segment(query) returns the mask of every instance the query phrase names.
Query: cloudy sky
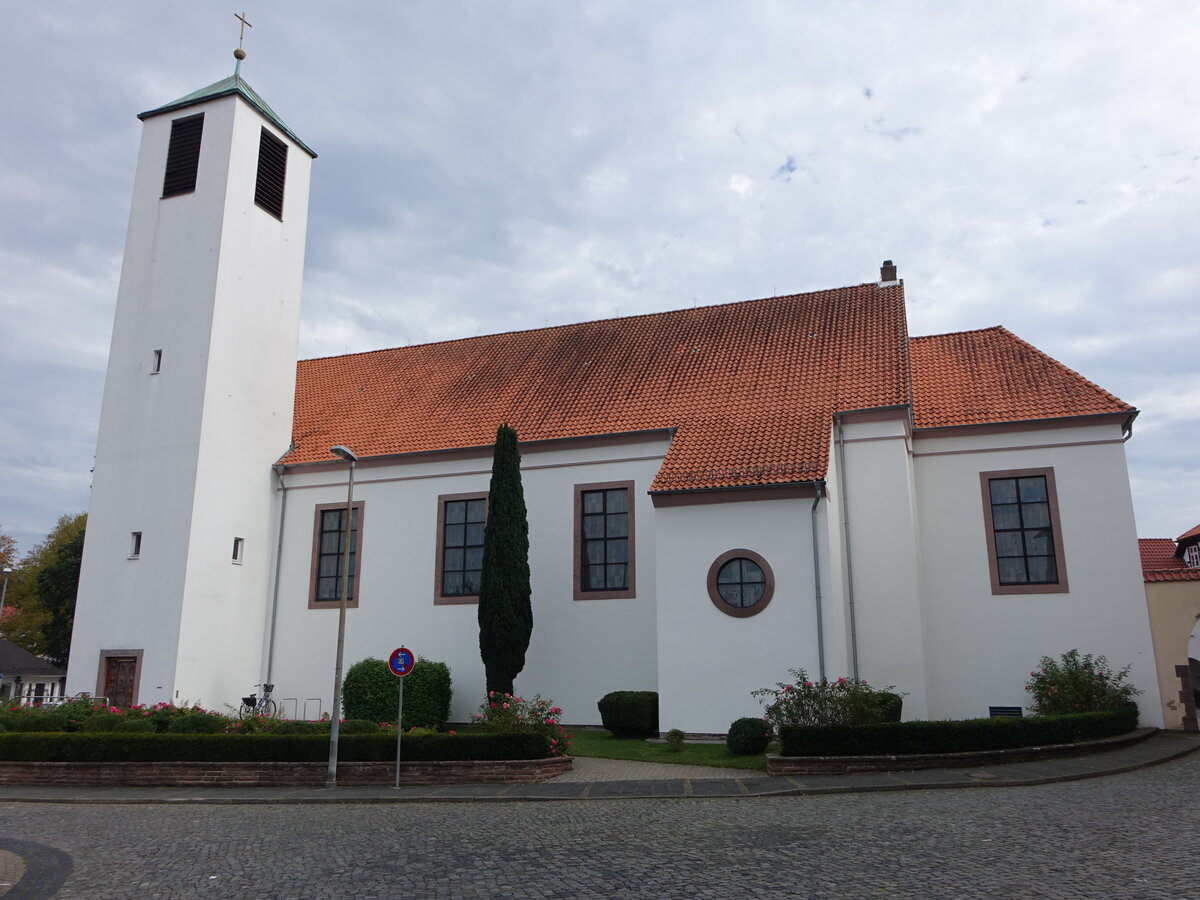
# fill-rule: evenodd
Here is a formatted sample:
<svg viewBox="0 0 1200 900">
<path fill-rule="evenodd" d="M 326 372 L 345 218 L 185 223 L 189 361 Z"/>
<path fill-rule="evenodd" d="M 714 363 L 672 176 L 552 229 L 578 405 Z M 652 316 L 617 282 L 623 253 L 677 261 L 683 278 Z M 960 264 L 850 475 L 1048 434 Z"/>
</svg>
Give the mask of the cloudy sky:
<svg viewBox="0 0 1200 900">
<path fill-rule="evenodd" d="M 1176 536 L 1200 521 L 1200 130 L 1199 5 L 1191 0 L 1000 0 L 992 3 L 716 0 L 361 3 L 261 0 L 249 8 L 244 76 L 315 151 L 300 355 L 310 357 L 874 281 L 882 258 L 894 258 L 905 281 L 912 335 L 1003 325 L 1142 410 L 1127 447 L 1140 535 Z M 62 514 L 85 509 L 140 124 L 134 115 L 229 75 L 238 38 L 234 10 L 208 2 L 42 0 L 6 5 L 0 46 L 0 309 L 0 524 L 28 550 Z"/>
</svg>

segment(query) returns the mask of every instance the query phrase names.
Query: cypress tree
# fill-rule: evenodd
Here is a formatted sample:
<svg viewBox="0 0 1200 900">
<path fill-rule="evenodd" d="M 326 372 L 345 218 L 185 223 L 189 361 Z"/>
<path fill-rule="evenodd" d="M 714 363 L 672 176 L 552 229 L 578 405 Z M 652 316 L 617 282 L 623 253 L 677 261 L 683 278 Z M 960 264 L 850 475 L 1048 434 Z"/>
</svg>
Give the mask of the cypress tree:
<svg viewBox="0 0 1200 900">
<path fill-rule="evenodd" d="M 489 493 L 478 609 L 481 658 L 485 666 L 487 691 L 513 693 L 513 680 L 522 671 L 532 631 L 531 589 L 530 585 L 528 523 L 520 472 L 520 457 L 517 432 L 505 423 L 497 431 Z"/>
</svg>

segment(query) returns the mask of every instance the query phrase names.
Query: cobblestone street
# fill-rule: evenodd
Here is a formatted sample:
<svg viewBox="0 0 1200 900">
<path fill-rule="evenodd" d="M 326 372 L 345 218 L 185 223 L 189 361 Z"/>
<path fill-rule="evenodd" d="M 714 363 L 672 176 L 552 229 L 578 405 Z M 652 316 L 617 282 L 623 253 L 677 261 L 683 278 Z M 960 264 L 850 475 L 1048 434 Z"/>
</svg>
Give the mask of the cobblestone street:
<svg viewBox="0 0 1200 900">
<path fill-rule="evenodd" d="M 292 806 L 262 805 L 221 806 L 17 804 L 0 805 L 0 835 L 62 850 L 73 858 L 73 870 L 56 898 L 111 898 L 687 897 L 1166 898 L 1200 897 L 1196 835 L 1200 833 L 1195 787 L 1200 775 L 1200 756 L 1118 776 L 1037 787 L 899 792 L 777 798 Z"/>
</svg>

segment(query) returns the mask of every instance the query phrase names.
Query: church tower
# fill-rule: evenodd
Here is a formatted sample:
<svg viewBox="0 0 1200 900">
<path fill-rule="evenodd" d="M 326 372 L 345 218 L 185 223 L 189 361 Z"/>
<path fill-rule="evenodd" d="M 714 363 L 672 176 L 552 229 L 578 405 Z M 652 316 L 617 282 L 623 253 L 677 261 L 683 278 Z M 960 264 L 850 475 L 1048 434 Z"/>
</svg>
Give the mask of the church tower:
<svg viewBox="0 0 1200 900">
<path fill-rule="evenodd" d="M 68 693 L 87 691 L 119 704 L 189 701 L 217 708 L 251 690 L 260 677 L 277 514 L 272 465 L 290 445 L 310 170 L 314 155 L 240 75 L 241 49 L 234 75 L 139 116 L 143 125 L 106 379 L 67 685 Z"/>
</svg>

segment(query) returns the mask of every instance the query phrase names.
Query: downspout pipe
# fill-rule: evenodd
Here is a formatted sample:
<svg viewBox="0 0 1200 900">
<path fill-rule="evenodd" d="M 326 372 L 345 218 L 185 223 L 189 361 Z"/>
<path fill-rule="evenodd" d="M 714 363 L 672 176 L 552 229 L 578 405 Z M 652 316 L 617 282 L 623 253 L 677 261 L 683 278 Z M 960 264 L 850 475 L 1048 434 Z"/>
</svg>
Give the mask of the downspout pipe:
<svg viewBox="0 0 1200 900">
<path fill-rule="evenodd" d="M 838 475 L 843 531 L 843 552 L 846 565 L 846 582 L 851 651 L 851 674 L 854 679 L 859 679 L 859 667 L 853 575 L 852 552 L 850 536 L 850 524 L 847 483 L 848 479 L 845 458 L 845 443 L 844 426 L 842 412 L 837 412 L 835 417 L 838 452 Z"/>
<path fill-rule="evenodd" d="M 825 645 L 823 623 L 823 604 L 820 569 L 819 545 L 817 527 L 817 511 L 826 483 L 822 480 L 814 480 L 812 484 L 814 489 L 814 498 L 810 513 L 810 520 L 812 539 L 812 549 L 815 607 L 816 617 L 819 671 L 820 679 L 825 682 L 826 676 Z"/>
<path fill-rule="evenodd" d="M 281 464 L 277 464 L 272 467 L 278 480 L 281 499 L 279 518 L 277 530 L 277 544 L 272 577 L 272 589 L 268 628 L 268 641 L 264 683 L 273 683 L 273 663 L 280 584 L 281 563 L 284 544 L 284 532 L 286 508 L 288 493 L 284 480 L 285 467 Z"/>
</svg>

